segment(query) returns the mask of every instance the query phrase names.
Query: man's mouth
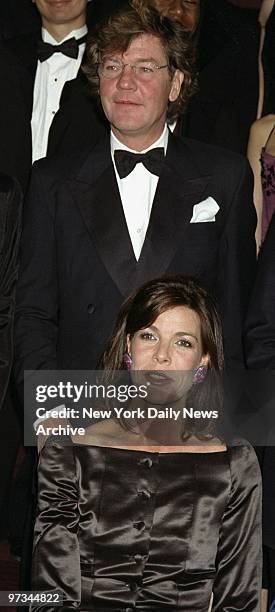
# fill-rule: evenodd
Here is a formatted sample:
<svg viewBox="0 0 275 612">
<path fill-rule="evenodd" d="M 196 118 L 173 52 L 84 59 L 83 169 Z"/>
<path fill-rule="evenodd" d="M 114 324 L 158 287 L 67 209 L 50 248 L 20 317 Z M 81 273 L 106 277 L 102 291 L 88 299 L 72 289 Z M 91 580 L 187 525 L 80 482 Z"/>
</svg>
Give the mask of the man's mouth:
<svg viewBox="0 0 275 612">
<path fill-rule="evenodd" d="M 48 0 L 48 4 L 54 6 L 60 6 L 68 4 L 70 4 L 71 0 Z"/>
<path fill-rule="evenodd" d="M 139 103 L 128 100 L 114 100 L 115 104 L 124 105 L 140 106 L 140 104 Z"/>
</svg>

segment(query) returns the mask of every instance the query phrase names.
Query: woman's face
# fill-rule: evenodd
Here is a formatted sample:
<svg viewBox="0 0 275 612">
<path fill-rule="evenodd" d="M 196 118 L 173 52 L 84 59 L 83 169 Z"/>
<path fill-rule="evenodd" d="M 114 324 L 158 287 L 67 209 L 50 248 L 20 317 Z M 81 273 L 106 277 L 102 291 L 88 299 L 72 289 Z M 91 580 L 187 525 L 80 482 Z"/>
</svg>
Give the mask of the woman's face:
<svg viewBox="0 0 275 612">
<path fill-rule="evenodd" d="M 196 30 L 199 21 L 200 11 L 200 0 L 150 0 L 152 6 L 158 10 L 162 15 L 179 22 L 184 27 L 188 30 L 192 32 Z"/>
<path fill-rule="evenodd" d="M 150 391 L 158 392 L 160 399 L 177 399 L 185 395 L 192 384 L 194 370 L 201 365 L 207 365 L 209 358 L 208 354 L 204 355 L 202 350 L 201 331 L 200 319 L 196 312 L 185 306 L 176 306 L 159 315 L 152 325 L 136 332 L 132 338 L 128 337 L 127 346 L 133 362 L 132 370 L 143 372 L 143 377 L 150 386 Z"/>
</svg>

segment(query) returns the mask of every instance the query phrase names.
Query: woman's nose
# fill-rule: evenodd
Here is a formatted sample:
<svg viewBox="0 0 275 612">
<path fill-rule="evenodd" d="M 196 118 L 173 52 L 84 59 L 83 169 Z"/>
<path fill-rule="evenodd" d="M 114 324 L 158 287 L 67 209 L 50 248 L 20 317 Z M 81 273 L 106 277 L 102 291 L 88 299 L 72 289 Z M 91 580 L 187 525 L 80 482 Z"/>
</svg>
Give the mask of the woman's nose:
<svg viewBox="0 0 275 612">
<path fill-rule="evenodd" d="M 155 362 L 161 365 L 169 365 L 171 362 L 170 347 L 168 343 L 160 343 L 156 348 L 155 352 L 153 357 Z"/>
</svg>

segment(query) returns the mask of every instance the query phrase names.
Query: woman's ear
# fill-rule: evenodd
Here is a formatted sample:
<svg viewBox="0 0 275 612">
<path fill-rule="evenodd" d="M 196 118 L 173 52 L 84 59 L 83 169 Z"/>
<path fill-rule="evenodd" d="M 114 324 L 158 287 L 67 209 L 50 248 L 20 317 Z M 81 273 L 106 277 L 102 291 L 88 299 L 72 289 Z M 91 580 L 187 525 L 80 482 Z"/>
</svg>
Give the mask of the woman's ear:
<svg viewBox="0 0 275 612">
<path fill-rule="evenodd" d="M 127 334 L 126 341 L 127 351 L 130 356 L 131 354 L 131 345 L 130 334 Z"/>
<path fill-rule="evenodd" d="M 202 366 L 204 366 L 208 368 L 210 364 L 210 357 L 209 353 L 205 353 L 207 354 L 203 355 L 201 361 L 199 365 Z"/>
</svg>

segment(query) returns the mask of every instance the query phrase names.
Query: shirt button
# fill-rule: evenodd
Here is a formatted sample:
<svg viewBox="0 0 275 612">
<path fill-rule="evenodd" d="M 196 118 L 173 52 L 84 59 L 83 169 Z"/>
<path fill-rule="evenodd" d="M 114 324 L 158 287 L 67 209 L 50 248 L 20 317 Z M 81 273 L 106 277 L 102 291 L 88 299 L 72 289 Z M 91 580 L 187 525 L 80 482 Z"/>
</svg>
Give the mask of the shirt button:
<svg viewBox="0 0 275 612">
<path fill-rule="evenodd" d="M 94 314 L 94 313 L 96 309 L 94 305 L 93 304 L 89 304 L 87 307 L 87 311 L 89 315 Z"/>
<path fill-rule="evenodd" d="M 138 234 L 141 234 L 142 230 L 141 228 L 138 228 L 137 231 Z"/>
<path fill-rule="evenodd" d="M 150 457 L 146 457 L 144 458 L 139 460 L 138 463 L 140 465 L 145 467 L 149 469 L 151 469 L 153 465 L 153 461 Z"/>
<path fill-rule="evenodd" d="M 149 491 L 143 490 L 139 490 L 138 492 L 138 496 L 141 498 L 145 501 L 149 500 L 151 497 L 151 493 Z"/>
<path fill-rule="evenodd" d="M 140 563 L 143 559 L 142 555 L 138 554 L 137 553 L 134 557 L 134 559 L 136 563 Z"/>
<path fill-rule="evenodd" d="M 138 588 L 137 584 L 135 583 L 127 583 L 126 585 L 130 590 L 132 592 L 136 592 Z"/>
<path fill-rule="evenodd" d="M 54 81 L 57 82 L 59 80 L 56 78 L 54 78 Z"/>
<path fill-rule="evenodd" d="M 136 530 L 140 531 L 144 529 L 145 527 L 145 523 L 143 521 L 139 521 L 134 523 L 133 522 L 133 526 Z"/>
<path fill-rule="evenodd" d="M 55 111 L 51 111 L 53 112 L 50 114 L 55 115 Z"/>
</svg>

